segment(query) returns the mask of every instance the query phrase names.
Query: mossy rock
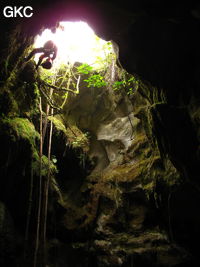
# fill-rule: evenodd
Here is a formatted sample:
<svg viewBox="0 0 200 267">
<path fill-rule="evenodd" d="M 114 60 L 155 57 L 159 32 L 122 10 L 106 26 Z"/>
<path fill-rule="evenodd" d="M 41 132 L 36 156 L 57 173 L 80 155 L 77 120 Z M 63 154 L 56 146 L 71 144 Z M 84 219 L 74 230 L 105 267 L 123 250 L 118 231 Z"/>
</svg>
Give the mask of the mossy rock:
<svg viewBox="0 0 200 267">
<path fill-rule="evenodd" d="M 45 177 L 46 176 L 48 175 L 49 169 L 51 175 L 56 173 L 57 172 L 57 168 L 55 164 L 50 160 L 50 162 L 48 159 L 44 154 L 41 159 L 41 176 Z M 40 158 L 38 153 L 36 149 L 33 153 L 33 160 L 32 164 L 33 172 L 38 176 L 40 176 Z"/>
<path fill-rule="evenodd" d="M 5 89 L 1 89 L 0 96 L 0 114 L 2 114 L 10 116 L 17 116 L 15 115 L 19 114 L 19 109 L 18 105 L 10 91 Z"/>
<path fill-rule="evenodd" d="M 107 181 L 126 182 L 130 182 L 136 179 L 141 175 L 143 168 L 146 164 L 146 161 L 144 161 L 144 165 L 142 161 L 139 162 L 139 161 L 132 164 L 125 164 L 117 166 L 113 168 L 109 168 L 111 169 L 105 173 L 106 174 L 102 176 L 103 181 Z"/>
<path fill-rule="evenodd" d="M 62 119 L 60 116 L 49 116 L 48 119 L 53 122 L 53 124 L 57 130 L 63 132 L 66 136 L 66 128 Z"/>
<path fill-rule="evenodd" d="M 61 132 L 65 135 L 67 139 L 67 142 L 70 146 L 71 144 L 73 148 L 81 148 L 85 153 L 88 152 L 89 148 L 89 144 L 88 133 L 84 133 L 75 125 L 69 125 L 65 126 L 65 122 L 63 120 L 60 116 L 54 117 L 50 116 L 48 120 L 52 121 L 56 129 Z"/>
<path fill-rule="evenodd" d="M 28 140 L 30 144 L 34 146 L 35 145 L 35 141 L 38 137 L 39 139 L 39 134 L 35 129 L 34 125 L 27 119 L 23 118 L 17 118 L 4 118 L 0 123 L 0 128 L 4 129 L 10 137 L 11 135 L 14 142 L 15 141 L 22 139 Z"/>
</svg>

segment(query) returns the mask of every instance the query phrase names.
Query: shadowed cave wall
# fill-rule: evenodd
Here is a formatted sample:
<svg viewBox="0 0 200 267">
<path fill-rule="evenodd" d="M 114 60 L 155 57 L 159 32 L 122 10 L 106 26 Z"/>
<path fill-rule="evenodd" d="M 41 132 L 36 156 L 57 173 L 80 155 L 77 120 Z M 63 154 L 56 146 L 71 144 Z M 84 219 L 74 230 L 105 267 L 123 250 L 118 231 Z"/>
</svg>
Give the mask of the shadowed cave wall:
<svg viewBox="0 0 200 267">
<path fill-rule="evenodd" d="M 34 2 L 35 14 L 31 20 L 21 19 L 1 19 L 1 36 L 0 49 L 1 53 L 0 62 L 1 83 L 0 94 L 0 236 L 0 266 L 32 266 L 36 223 L 38 170 L 39 124 L 38 99 L 35 82 L 37 77 L 33 62 L 23 66 L 23 60 L 37 33 L 44 27 L 54 27 L 58 20 L 86 20 L 101 38 L 114 41 L 119 46 L 119 61 L 126 70 L 137 77 L 139 84 L 132 95 L 128 96 L 125 91 L 114 92 L 108 88 L 82 90 L 76 98 L 71 97 L 67 106 L 64 110 L 64 119 L 58 118 L 66 128 L 59 128 L 55 121 L 52 144 L 52 154 L 56 157 L 58 173 L 54 175 L 49 194 L 47 237 L 48 250 L 47 265 L 52 266 L 125 266 L 178 266 L 200 266 L 198 247 L 200 234 L 199 225 L 200 221 L 199 210 L 200 199 L 199 186 L 199 88 L 200 84 L 199 45 L 200 8 L 195 2 L 185 5 L 168 4 L 162 5 L 155 1 L 151 5 L 146 1 L 138 1 L 131 7 L 125 2 L 118 4 L 104 1 L 93 4 L 77 2 L 73 3 L 63 2 L 51 4 L 41 0 L 40 5 Z M 87 147 L 76 149 L 65 145 L 71 137 L 66 121 L 76 121 L 76 132 L 90 132 L 90 139 Z M 28 240 L 24 241 L 32 171 L 34 170 L 32 207 Z M 44 163 L 46 159 L 47 151 L 44 151 Z M 24 260 L 24 244 L 27 251 Z M 79 159 L 84 154 L 84 162 Z M 47 171 L 44 167 L 44 178 Z"/>
</svg>

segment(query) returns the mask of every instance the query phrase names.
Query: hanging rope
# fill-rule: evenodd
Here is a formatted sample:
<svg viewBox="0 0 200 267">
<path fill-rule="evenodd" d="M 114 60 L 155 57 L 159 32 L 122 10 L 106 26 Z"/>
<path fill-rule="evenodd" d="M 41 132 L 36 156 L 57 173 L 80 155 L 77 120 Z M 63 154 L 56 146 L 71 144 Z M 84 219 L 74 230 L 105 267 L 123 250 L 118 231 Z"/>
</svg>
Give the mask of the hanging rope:
<svg viewBox="0 0 200 267">
<path fill-rule="evenodd" d="M 46 261 L 46 226 L 47 218 L 48 198 L 49 183 L 50 177 L 50 165 L 51 149 L 51 145 L 52 133 L 53 125 L 51 121 L 50 124 L 49 142 L 48 147 L 48 171 L 47 175 L 44 179 L 43 188 L 42 211 L 41 231 L 42 247 L 42 254 L 43 264 L 45 267 Z M 53 116 L 53 109 L 52 107 L 50 111 L 50 107 L 47 103 L 46 111 L 46 115 L 44 123 L 43 132 L 43 143 L 44 145 L 44 140 L 46 133 L 48 121 L 48 115 Z M 50 91 L 49 97 L 50 99 L 52 98 L 53 90 L 52 88 Z"/>
<path fill-rule="evenodd" d="M 40 123 L 40 148 L 39 155 L 40 159 L 39 174 L 39 181 L 38 204 L 37 221 L 36 236 L 36 240 L 34 256 L 34 265 L 32 266 L 36 267 L 37 265 L 38 252 L 39 244 L 40 223 L 41 219 L 41 209 L 42 191 L 42 164 L 43 146 L 43 122 L 42 109 L 42 105 L 41 96 L 39 99 Z"/>
<path fill-rule="evenodd" d="M 47 175 L 42 181 L 42 164 L 43 148 L 47 129 L 48 121 L 48 116 L 52 116 L 55 114 L 54 109 L 61 111 L 66 102 L 67 98 L 69 92 L 76 94 L 79 94 L 80 75 L 78 76 L 76 86 L 76 91 L 69 89 L 72 79 L 69 77 L 67 81 L 67 89 L 61 88 L 64 80 L 62 80 L 59 88 L 55 85 L 56 83 L 57 73 L 55 73 L 52 86 L 44 81 L 39 81 L 39 89 L 41 93 L 45 98 L 47 102 L 46 113 L 42 111 L 42 100 L 40 96 L 39 100 L 40 122 L 40 149 L 39 153 L 40 163 L 39 172 L 38 195 L 38 199 L 36 232 L 35 248 L 34 255 L 33 266 L 36 267 L 39 259 L 41 262 L 42 266 L 46 266 L 47 252 L 46 240 L 47 228 L 47 217 L 48 203 L 49 187 L 51 175 L 51 151 L 52 141 L 53 123 L 54 122 L 50 121 L 49 137 L 48 148 L 48 170 Z M 53 91 L 55 90 L 62 91 L 66 92 L 64 100 L 61 107 L 57 107 L 53 100 Z M 25 236 L 25 240 L 28 240 L 28 231 L 30 222 L 31 204 L 29 205 L 27 220 L 27 227 Z M 31 190 L 29 199 L 30 203 L 31 203 L 32 199 L 33 182 L 31 179 Z M 49 94 L 45 92 L 46 87 L 51 87 Z M 63 79 L 67 76 L 68 70 L 63 78 Z M 40 246 L 42 248 L 39 255 L 39 250 Z M 43 119 L 45 114 L 45 119 Z M 41 246 L 39 245 L 41 241 Z M 43 91 L 42 86 L 44 89 Z"/>
<path fill-rule="evenodd" d="M 47 219 L 48 201 L 49 186 L 51 173 L 51 169 L 50 165 L 51 161 L 51 155 L 52 137 L 53 127 L 53 123 L 51 120 L 50 125 L 49 136 L 48 153 L 48 172 L 46 182 L 44 186 L 44 228 L 42 232 L 43 236 L 43 242 L 44 258 L 45 264 L 46 262 L 46 256 L 47 252 L 46 243 L 46 231 Z M 50 113 L 52 117 L 53 115 L 53 110 L 51 107 L 51 111 Z"/>
<path fill-rule="evenodd" d="M 27 254 L 28 244 L 29 234 L 30 220 L 32 208 L 33 189 L 33 172 L 32 161 L 31 164 L 31 169 L 30 186 L 30 190 L 28 203 L 27 218 L 26 224 L 25 237 L 24 255 L 24 260 L 26 260 Z"/>
<path fill-rule="evenodd" d="M 49 114 L 50 106 L 48 103 L 46 109 L 46 114 L 44 122 L 43 133 L 43 143 L 44 145 L 44 140 L 46 133 L 47 126 L 48 122 L 48 118 Z M 53 90 L 52 89 L 50 91 L 49 98 L 51 101 Z"/>
</svg>

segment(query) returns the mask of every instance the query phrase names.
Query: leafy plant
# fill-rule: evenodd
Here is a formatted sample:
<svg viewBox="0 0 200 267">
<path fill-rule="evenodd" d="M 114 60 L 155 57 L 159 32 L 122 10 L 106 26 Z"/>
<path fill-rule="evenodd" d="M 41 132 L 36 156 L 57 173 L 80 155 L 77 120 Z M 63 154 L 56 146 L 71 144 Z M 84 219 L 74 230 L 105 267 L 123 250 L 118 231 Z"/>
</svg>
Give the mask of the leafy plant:
<svg viewBox="0 0 200 267">
<path fill-rule="evenodd" d="M 126 83 L 124 79 L 123 81 L 115 81 L 113 84 L 113 90 L 119 90 L 124 87 L 125 83 Z"/>
<path fill-rule="evenodd" d="M 77 67 L 76 68 L 79 74 L 89 74 L 93 69 L 93 67 L 85 63 L 83 63 L 83 64 Z"/>
<path fill-rule="evenodd" d="M 99 74 L 93 74 L 95 75 L 91 75 L 89 78 L 84 80 L 86 83 L 87 81 L 87 87 L 95 87 L 100 88 L 106 86 L 107 83 L 106 82 L 104 79 L 104 77 Z"/>
<path fill-rule="evenodd" d="M 124 89 L 127 93 L 127 95 L 132 95 L 135 89 L 136 90 L 138 86 L 138 81 L 134 76 L 128 77 L 125 76 L 131 75 L 125 72 L 123 74 L 123 79 L 119 81 L 115 81 L 113 84 L 113 90 L 117 91 L 118 90 Z"/>
</svg>

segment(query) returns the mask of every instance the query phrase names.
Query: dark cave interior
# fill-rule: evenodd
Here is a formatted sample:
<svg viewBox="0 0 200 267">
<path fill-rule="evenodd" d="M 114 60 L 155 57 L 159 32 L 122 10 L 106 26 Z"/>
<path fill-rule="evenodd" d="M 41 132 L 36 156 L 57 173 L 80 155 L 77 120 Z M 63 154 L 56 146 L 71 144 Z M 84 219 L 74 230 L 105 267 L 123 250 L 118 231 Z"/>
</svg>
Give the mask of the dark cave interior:
<svg viewBox="0 0 200 267">
<path fill-rule="evenodd" d="M 4 18 L 1 14 L 0 21 L 1 34 L 0 39 L 0 210 L 0 266 L 69 267 L 115 267 L 119 266 L 126 267 L 200 267 L 200 262 L 198 245 L 200 237 L 200 186 L 199 177 L 200 155 L 199 147 L 200 135 L 200 41 L 198 37 L 200 30 L 200 4 L 196 1 L 191 1 L 184 4 L 168 0 L 165 4 L 160 1 L 134 0 L 130 6 L 129 1 L 118 2 L 112 1 L 52 1 L 48 0 L 34 1 L 20 1 L 21 6 L 29 5 L 34 8 L 33 18 Z M 44 140 L 43 156 L 39 156 L 40 139 L 39 130 L 40 125 L 39 98 L 37 90 L 37 74 L 33 60 L 24 67 L 23 61 L 34 42 L 34 37 L 44 29 L 56 27 L 56 22 L 63 21 L 86 21 L 100 38 L 114 42 L 119 50 L 118 58 L 121 66 L 131 75 L 137 77 L 139 85 L 132 95 L 123 92 L 112 92 L 105 88 L 96 90 L 81 91 L 63 111 L 63 118 L 58 116 L 54 124 L 51 149 L 52 159 L 48 161 L 48 136 Z M 39 187 L 39 178 L 43 178 L 42 183 L 44 187 L 49 170 L 51 177 L 49 188 L 46 233 L 46 243 L 43 249 L 43 228 L 39 233 L 39 250 L 35 261 L 35 249 Z M 84 136 L 86 132 L 90 133 L 89 144 L 77 146 L 69 145 L 73 132 L 75 128 L 76 135 Z M 134 133 L 133 140 L 126 139 L 125 129 L 130 129 L 130 124 Z M 10 5 L 20 5 L 11 1 L 1 1 L 0 8 Z M 47 133 L 50 129 L 50 119 L 47 126 Z M 41 216 L 41 226 L 45 219 Z M 43 160 L 43 168 L 39 167 Z M 44 99 L 42 104 L 47 107 Z M 75 121 L 74 126 L 70 122 Z"/>
</svg>

